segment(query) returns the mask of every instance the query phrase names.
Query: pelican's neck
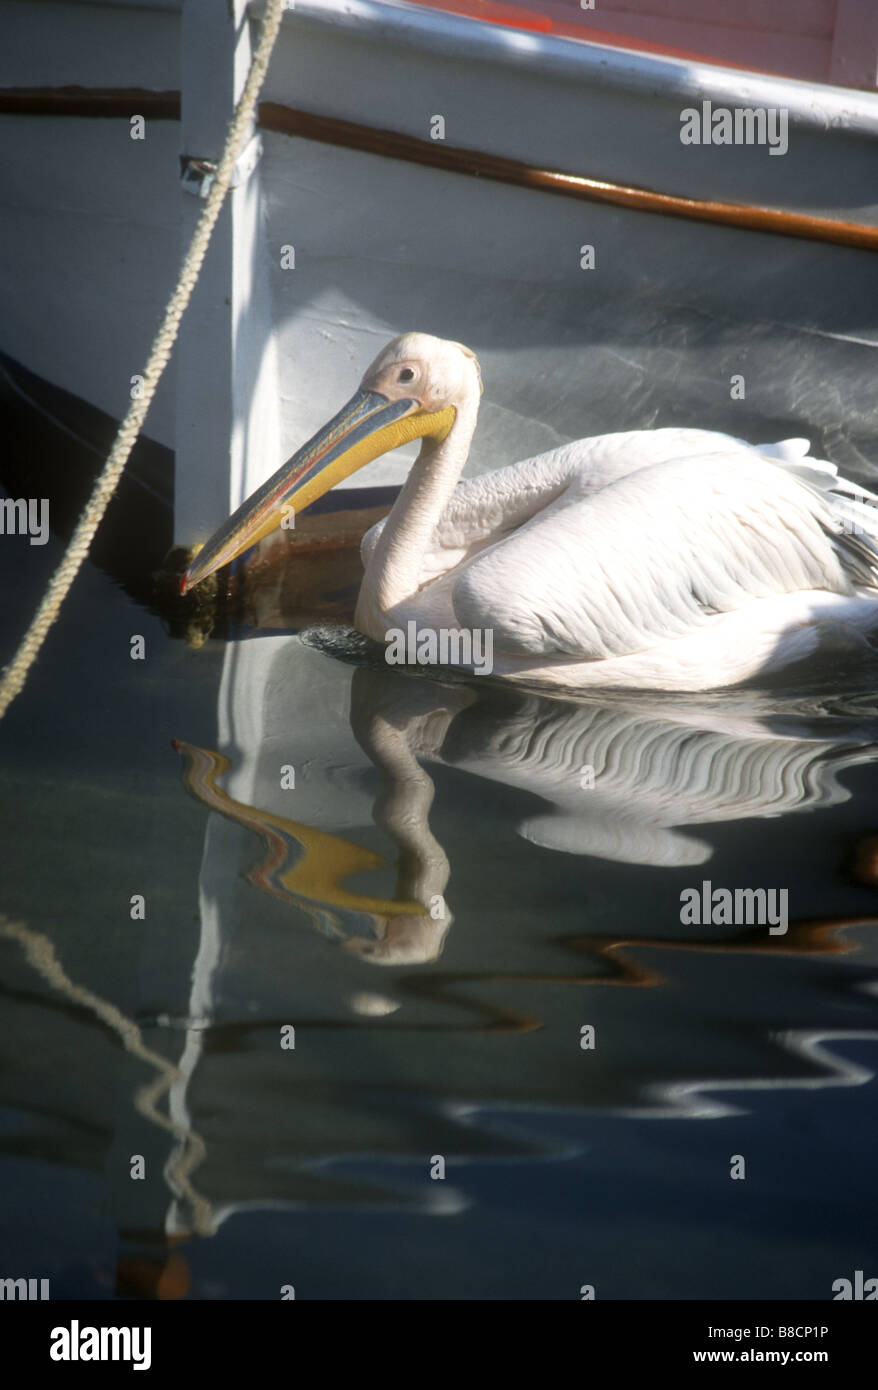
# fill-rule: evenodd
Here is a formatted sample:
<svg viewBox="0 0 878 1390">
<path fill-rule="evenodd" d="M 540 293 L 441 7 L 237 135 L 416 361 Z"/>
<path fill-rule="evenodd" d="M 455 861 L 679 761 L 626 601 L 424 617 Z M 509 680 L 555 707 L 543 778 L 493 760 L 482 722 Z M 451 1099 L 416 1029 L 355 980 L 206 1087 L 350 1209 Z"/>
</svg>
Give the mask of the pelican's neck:
<svg viewBox="0 0 878 1390">
<path fill-rule="evenodd" d="M 424 438 L 419 454 L 385 524 L 367 565 L 360 592 L 355 621 L 358 629 L 381 641 L 385 638 L 386 616 L 395 606 L 418 592 L 424 557 L 429 550 L 434 530 L 453 492 L 467 459 L 478 411 L 478 390 L 473 390 L 456 408 L 455 421 L 444 440 Z"/>
</svg>

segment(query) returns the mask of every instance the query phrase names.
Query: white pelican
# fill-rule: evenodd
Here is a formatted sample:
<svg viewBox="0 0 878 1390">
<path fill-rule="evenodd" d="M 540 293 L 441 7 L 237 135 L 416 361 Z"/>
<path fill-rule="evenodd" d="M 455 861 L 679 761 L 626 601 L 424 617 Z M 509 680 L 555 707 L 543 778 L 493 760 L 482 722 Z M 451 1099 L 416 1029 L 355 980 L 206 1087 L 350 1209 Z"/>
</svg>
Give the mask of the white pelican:
<svg viewBox="0 0 878 1390">
<path fill-rule="evenodd" d="M 201 550 L 180 583 L 184 593 L 353 472 L 398 445 L 422 437 L 421 450 L 390 514 L 363 537 L 364 574 L 354 621 L 361 632 L 383 643 L 389 630 L 492 632 L 495 675 L 564 687 L 603 686 L 695 691 L 722 687 L 783 668 L 812 654 L 825 638 L 860 641 L 878 619 L 878 498 L 843 479 L 831 463 L 809 458 L 805 439 L 753 446 L 723 433 L 678 427 L 589 437 L 472 480 L 459 482 L 475 428 L 482 385 L 477 358 L 461 344 L 411 332 L 392 341 L 369 367 L 353 399 L 239 509 Z"/>
</svg>

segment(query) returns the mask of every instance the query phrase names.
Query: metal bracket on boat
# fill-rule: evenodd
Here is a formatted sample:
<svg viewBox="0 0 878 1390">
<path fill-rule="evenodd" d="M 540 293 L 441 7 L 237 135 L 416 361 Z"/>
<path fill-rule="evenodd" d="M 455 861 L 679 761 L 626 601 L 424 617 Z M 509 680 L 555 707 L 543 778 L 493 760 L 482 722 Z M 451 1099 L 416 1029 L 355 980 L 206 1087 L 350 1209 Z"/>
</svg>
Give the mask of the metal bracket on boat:
<svg viewBox="0 0 878 1390">
<path fill-rule="evenodd" d="M 184 189 L 202 199 L 207 198 L 216 176 L 218 164 L 207 160 L 184 155 L 180 157 L 181 167 L 181 181 Z M 231 188 L 239 187 L 247 181 L 259 163 L 263 152 L 262 136 L 257 132 L 250 140 L 236 162 L 230 184 Z"/>
</svg>

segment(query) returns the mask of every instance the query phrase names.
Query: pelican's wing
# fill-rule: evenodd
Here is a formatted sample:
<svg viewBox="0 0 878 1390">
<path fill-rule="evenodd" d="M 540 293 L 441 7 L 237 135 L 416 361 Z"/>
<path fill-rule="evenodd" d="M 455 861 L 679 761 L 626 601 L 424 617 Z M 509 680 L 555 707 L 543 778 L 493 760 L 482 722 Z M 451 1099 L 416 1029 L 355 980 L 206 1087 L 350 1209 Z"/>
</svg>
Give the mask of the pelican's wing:
<svg viewBox="0 0 878 1390">
<path fill-rule="evenodd" d="M 543 511 L 572 487 L 583 495 L 597 492 L 621 477 L 657 463 L 719 451 L 751 454 L 754 446 L 721 432 L 676 427 L 641 431 L 626 431 L 583 438 L 490 472 L 458 483 L 433 533 L 429 552 L 424 558 L 421 580 L 423 585 L 512 532 Z M 808 440 L 791 440 L 764 448 L 767 452 L 797 460 L 808 453 Z M 360 545 L 364 565 L 368 564 L 385 524 L 384 518 L 366 532 Z"/>
<path fill-rule="evenodd" d="M 508 652 L 597 660 L 645 650 L 662 640 L 689 634 L 714 614 L 738 610 L 754 599 L 814 588 L 849 594 L 854 586 L 878 583 L 878 551 L 869 535 L 848 534 L 833 489 L 839 486 L 831 465 L 782 459 L 772 463 L 751 449 L 734 447 L 710 454 L 660 462 L 623 475 L 599 491 L 585 495 L 575 484 L 511 535 L 476 556 L 464 569 L 453 588 L 453 608 L 461 626 L 493 629 L 495 647 Z"/>
<path fill-rule="evenodd" d="M 515 530 L 551 504 L 571 486 L 583 495 L 591 495 L 623 477 L 658 463 L 717 452 L 753 454 L 755 448 L 744 441 L 717 431 L 677 428 L 618 432 L 579 439 L 547 452 L 459 483 L 445 509 L 433 535 L 440 548 L 466 547 L 478 542 L 493 541 Z M 757 450 L 780 451 L 778 457 L 799 459 L 808 452 L 808 440 L 790 440 L 776 446 L 757 446 Z"/>
</svg>

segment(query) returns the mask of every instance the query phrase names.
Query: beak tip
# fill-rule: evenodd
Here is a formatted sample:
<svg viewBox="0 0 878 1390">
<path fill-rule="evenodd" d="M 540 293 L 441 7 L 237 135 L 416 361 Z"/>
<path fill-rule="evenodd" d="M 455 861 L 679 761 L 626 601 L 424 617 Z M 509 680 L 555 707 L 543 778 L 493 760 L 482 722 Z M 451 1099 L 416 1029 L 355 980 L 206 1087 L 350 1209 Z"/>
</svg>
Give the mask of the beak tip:
<svg viewBox="0 0 878 1390">
<path fill-rule="evenodd" d="M 383 393 L 359 390 L 345 408 L 248 498 L 205 545 L 189 551 L 189 568 L 178 578 L 181 598 L 221 568 L 242 556 L 279 525 L 288 524 L 295 500 L 300 512 L 342 478 L 408 438 L 398 438 L 388 432 L 419 406 L 413 397 L 390 401 Z M 335 475 L 327 471 L 330 465 L 340 465 Z M 373 436 L 378 443 L 366 445 Z"/>
</svg>

